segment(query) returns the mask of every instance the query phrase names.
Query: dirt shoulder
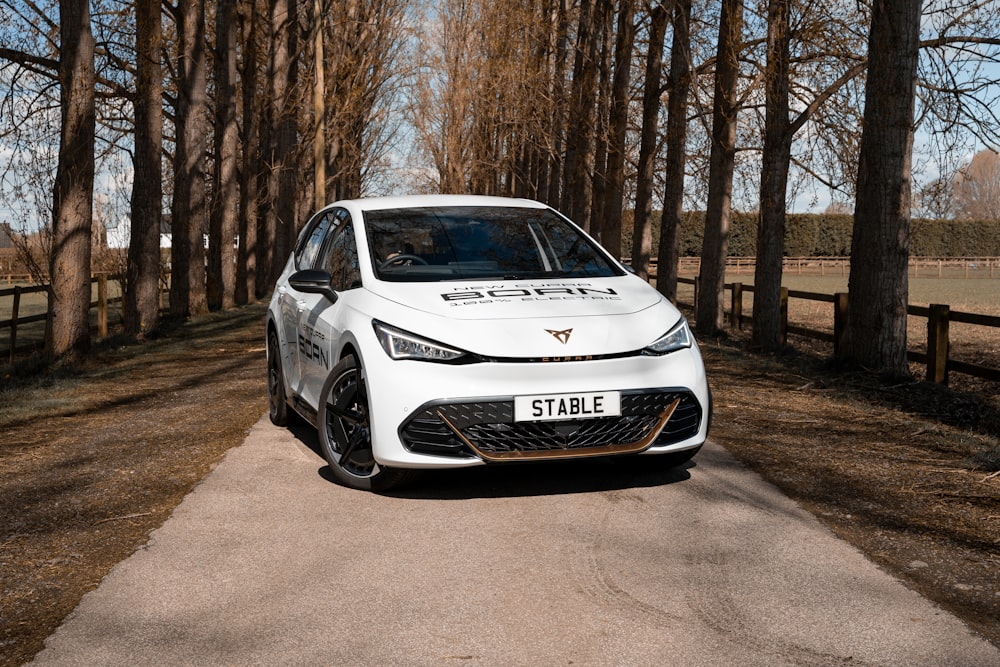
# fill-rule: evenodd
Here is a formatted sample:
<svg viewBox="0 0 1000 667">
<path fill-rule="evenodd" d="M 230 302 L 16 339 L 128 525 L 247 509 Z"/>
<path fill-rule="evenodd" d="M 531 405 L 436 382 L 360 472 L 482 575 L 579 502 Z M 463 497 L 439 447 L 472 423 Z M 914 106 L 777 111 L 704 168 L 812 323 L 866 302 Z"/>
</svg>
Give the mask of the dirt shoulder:
<svg viewBox="0 0 1000 667">
<path fill-rule="evenodd" d="M 264 389 L 263 305 L 202 317 L 169 330 L 157 340 L 125 346 L 106 346 L 82 369 L 54 372 L 23 387 L 9 377 L 0 386 L 0 495 L 4 500 L 0 521 L 0 667 L 20 666 L 42 648 L 45 638 L 114 565 L 142 546 L 178 503 L 245 434 L 266 408 Z M 1000 434 L 1000 412 L 995 402 L 920 384 L 888 388 L 865 376 L 836 374 L 803 354 L 773 359 L 745 354 L 738 341 L 702 344 L 717 404 L 712 437 L 782 489 L 873 560 L 966 621 L 1000 646 L 1000 478 L 977 468 L 971 459 L 997 445 L 996 440 L 976 432 Z"/>
<path fill-rule="evenodd" d="M 741 343 L 726 342 L 702 345 L 716 399 L 712 438 L 812 513 L 831 530 L 866 554 L 868 558 L 962 619 L 1000 647 L 1000 476 L 995 472 L 1000 464 L 1000 404 L 994 386 L 992 395 L 957 392 L 922 382 L 888 385 L 866 374 L 830 371 L 823 361 L 797 353 L 773 359 L 743 353 Z"/>
<path fill-rule="evenodd" d="M 74 608 L 84 593 L 96 587 L 111 567 L 135 551 L 230 448 L 240 443 L 266 409 L 264 382 L 263 305 L 203 317 L 168 330 L 160 339 L 127 346 L 107 346 L 76 371 L 56 371 L 29 386 L 17 388 L 12 379 L 5 379 L 0 398 L 0 488 L 4 508 L 0 516 L 0 666 L 21 665 L 41 649 L 45 639 Z"/>
</svg>

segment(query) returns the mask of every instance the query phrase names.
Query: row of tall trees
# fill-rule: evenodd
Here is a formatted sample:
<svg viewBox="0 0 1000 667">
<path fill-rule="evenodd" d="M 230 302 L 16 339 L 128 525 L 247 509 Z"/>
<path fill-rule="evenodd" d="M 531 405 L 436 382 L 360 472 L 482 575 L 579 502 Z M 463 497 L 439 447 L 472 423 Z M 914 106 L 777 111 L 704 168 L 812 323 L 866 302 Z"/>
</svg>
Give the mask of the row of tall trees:
<svg viewBox="0 0 1000 667">
<path fill-rule="evenodd" d="M 78 358 L 90 348 L 88 314 L 91 295 L 91 231 L 95 224 L 95 174 L 111 178 L 117 169 L 128 195 L 129 247 L 124 269 L 124 321 L 127 335 L 147 335 L 160 327 L 160 285 L 162 269 L 169 271 L 169 313 L 182 317 L 263 297 L 284 263 L 295 235 L 313 206 L 337 198 L 361 195 L 388 151 L 400 120 L 391 116 L 408 64 L 401 59 L 407 45 L 409 12 L 406 0 L 220 0 L 62 0 L 45 3 L 0 0 L 0 140 L 11 161 L 0 169 L 0 191 L 20 216 L 51 221 L 40 230 L 48 239 L 51 292 L 47 351 L 53 358 Z M 45 173 L 45 159 L 33 163 L 22 156 L 46 154 L 58 155 L 54 180 Z M 168 229 L 172 243 L 168 261 L 161 256 L 160 237 Z"/>
<path fill-rule="evenodd" d="M 943 155 L 953 155 L 963 140 L 1000 144 L 996 109 L 1000 21 L 988 0 L 874 0 L 867 2 L 704 0 L 440 0 L 423 4 L 397 0 L 58 0 L 47 4 L 0 0 L 0 84 L 3 88 L 0 140 L 19 156 L 38 144 L 39 117 L 61 128 L 51 213 L 53 285 L 51 355 L 82 355 L 89 341 L 80 304 L 89 296 L 89 237 L 95 176 L 109 154 L 129 154 L 131 237 L 126 276 L 126 328 L 131 335 L 155 331 L 158 323 L 159 232 L 164 218 L 172 229 L 170 309 L 180 317 L 261 297 L 272 282 L 309 210 L 326 201 L 389 189 L 518 195 L 556 205 L 647 276 L 651 257 L 658 257 L 657 288 L 674 297 L 681 212 L 694 206 L 706 211 L 697 329 L 712 334 L 722 325 L 722 289 L 730 216 L 739 204 L 759 211 L 753 338 L 762 349 L 778 348 L 781 259 L 787 203 L 807 179 L 856 204 L 847 356 L 868 367 L 905 375 L 906 263 L 915 130 L 919 125 Z M 631 248 L 622 248 L 624 209 L 635 209 Z M 658 248 L 651 247 L 652 210 L 662 208 Z M 14 192 L 15 168 L 2 170 L 3 192 Z M 387 163 L 402 160 L 407 168 L 389 173 Z"/>
<path fill-rule="evenodd" d="M 650 212 L 654 202 L 662 206 L 657 287 L 670 298 L 676 293 L 677 231 L 685 207 L 706 210 L 696 328 L 709 335 L 722 327 L 724 267 L 733 201 L 753 190 L 759 216 L 753 328 L 756 345 L 769 351 L 780 347 L 781 261 L 789 197 L 807 177 L 856 204 L 850 331 L 844 353 L 858 363 L 893 374 L 905 374 L 906 265 L 914 135 L 919 125 L 943 153 L 955 153 L 960 141 L 971 137 L 997 145 L 999 120 L 990 108 L 998 93 L 997 69 L 1000 25 L 988 2 L 968 2 L 958 6 L 932 0 L 877 0 L 871 3 L 821 2 L 817 0 L 671 0 L 516 0 L 500 8 L 484 0 L 445 0 L 420 38 L 425 47 L 421 84 L 415 92 L 411 112 L 440 189 L 524 195 L 545 200 L 588 228 L 612 252 L 621 252 L 623 206 L 635 209 L 632 247 L 623 250 L 641 275 L 647 275 L 651 255 Z"/>
</svg>

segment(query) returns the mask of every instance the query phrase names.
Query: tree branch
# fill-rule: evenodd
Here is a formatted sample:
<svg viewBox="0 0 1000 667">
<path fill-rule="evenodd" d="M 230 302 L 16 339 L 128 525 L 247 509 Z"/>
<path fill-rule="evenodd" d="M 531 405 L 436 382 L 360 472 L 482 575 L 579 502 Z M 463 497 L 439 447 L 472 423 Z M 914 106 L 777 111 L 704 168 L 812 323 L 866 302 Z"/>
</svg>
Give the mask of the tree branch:
<svg viewBox="0 0 1000 667">
<path fill-rule="evenodd" d="M 58 72 L 59 64 L 57 60 L 37 56 L 16 50 L 4 48 L 0 48 L 0 59 L 6 60 L 20 65 L 37 73 L 54 79 L 58 78 Z"/>
</svg>

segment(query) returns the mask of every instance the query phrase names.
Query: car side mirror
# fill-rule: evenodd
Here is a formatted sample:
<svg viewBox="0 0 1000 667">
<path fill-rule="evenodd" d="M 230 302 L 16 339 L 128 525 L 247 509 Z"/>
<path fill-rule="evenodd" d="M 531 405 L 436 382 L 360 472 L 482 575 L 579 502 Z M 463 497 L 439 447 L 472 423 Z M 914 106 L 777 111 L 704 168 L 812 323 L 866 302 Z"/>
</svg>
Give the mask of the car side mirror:
<svg viewBox="0 0 1000 667">
<path fill-rule="evenodd" d="M 288 281 L 290 286 L 297 291 L 305 293 L 318 294 L 324 296 L 332 303 L 337 301 L 338 295 L 332 287 L 331 283 L 332 277 L 328 272 L 321 270 L 311 269 L 296 272 L 290 276 Z"/>
</svg>

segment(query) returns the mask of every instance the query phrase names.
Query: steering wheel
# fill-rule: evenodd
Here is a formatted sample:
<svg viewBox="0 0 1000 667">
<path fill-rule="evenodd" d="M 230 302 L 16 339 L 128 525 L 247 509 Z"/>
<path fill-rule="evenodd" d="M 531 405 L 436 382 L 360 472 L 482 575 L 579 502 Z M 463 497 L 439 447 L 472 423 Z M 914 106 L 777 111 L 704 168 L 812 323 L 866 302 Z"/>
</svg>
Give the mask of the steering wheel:
<svg viewBox="0 0 1000 667">
<path fill-rule="evenodd" d="M 386 260 L 380 264 L 380 269 L 385 269 L 395 265 L 400 265 L 407 262 L 423 265 L 428 265 L 429 263 L 422 257 L 412 254 L 407 254 L 398 254 Z"/>
</svg>

